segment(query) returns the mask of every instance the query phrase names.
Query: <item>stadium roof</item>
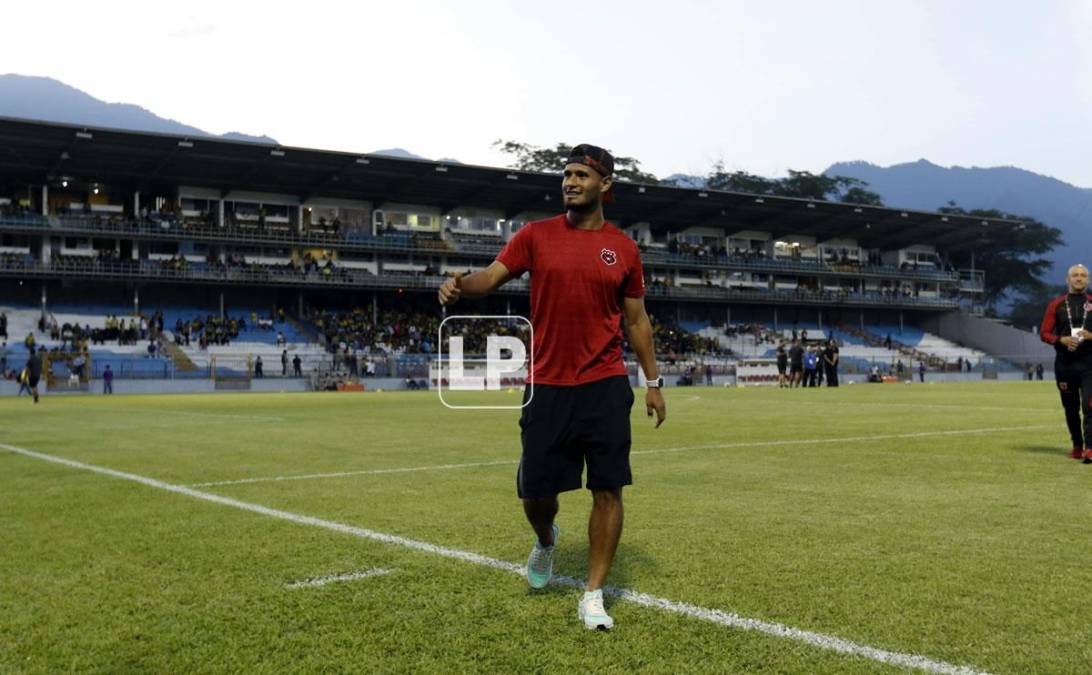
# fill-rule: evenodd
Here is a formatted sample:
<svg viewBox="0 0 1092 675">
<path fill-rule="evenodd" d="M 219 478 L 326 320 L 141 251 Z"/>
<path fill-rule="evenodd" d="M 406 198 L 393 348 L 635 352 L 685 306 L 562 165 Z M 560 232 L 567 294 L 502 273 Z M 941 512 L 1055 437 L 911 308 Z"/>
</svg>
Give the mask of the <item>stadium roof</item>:
<svg viewBox="0 0 1092 675">
<path fill-rule="evenodd" d="M 462 206 L 502 210 L 509 219 L 523 212 L 560 211 L 560 178 L 555 175 L 445 162 L 299 148 L 259 143 L 89 127 L 0 117 L 0 184 L 53 184 L 64 178 L 83 184 L 100 183 L 110 188 L 169 196 L 181 184 L 219 189 L 224 196 L 236 190 L 296 195 L 303 200 L 320 197 L 367 200 L 377 208 L 393 202 L 436 206 L 446 213 Z M 987 238 L 992 228 L 1018 227 L 1020 222 L 741 193 L 625 183 L 616 184 L 617 203 L 607 206 L 607 218 L 624 227 L 648 221 L 656 231 L 702 226 L 723 228 L 729 233 L 745 230 L 769 232 L 778 237 L 794 235 L 813 236 L 820 241 L 836 237 L 857 239 L 865 248 L 895 249 L 914 244 L 932 244 L 945 251 L 967 250 Z"/>
</svg>

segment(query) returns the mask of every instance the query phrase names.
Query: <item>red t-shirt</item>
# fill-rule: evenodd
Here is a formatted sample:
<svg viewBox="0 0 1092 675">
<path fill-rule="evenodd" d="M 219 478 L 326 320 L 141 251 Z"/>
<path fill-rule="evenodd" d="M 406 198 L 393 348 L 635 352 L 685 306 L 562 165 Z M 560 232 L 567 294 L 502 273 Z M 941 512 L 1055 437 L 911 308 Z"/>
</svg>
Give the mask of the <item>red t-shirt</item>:
<svg viewBox="0 0 1092 675">
<path fill-rule="evenodd" d="M 622 325 L 623 297 L 640 298 L 644 295 L 643 271 L 637 246 L 627 235 L 609 222 L 598 230 L 581 230 L 570 225 L 565 214 L 550 219 L 528 223 L 509 242 L 496 258 L 515 277 L 531 271 L 531 319 L 534 331 L 532 383 L 571 386 L 626 374 L 622 356 Z"/>
</svg>

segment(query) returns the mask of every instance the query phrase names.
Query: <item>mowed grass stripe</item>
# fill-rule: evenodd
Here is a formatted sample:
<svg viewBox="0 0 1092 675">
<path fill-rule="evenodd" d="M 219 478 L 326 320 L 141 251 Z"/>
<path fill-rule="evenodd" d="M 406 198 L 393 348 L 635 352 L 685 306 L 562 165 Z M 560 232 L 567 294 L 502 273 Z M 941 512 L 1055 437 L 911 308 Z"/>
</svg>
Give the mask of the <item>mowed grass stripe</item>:
<svg viewBox="0 0 1092 675">
<path fill-rule="evenodd" d="M 138 483 L 150 487 L 278 519 L 380 542 L 520 575 L 524 575 L 524 568 L 520 565 L 470 552 L 336 522 L 275 509 L 181 486 L 134 474 L 54 456 L 11 445 L 0 443 L 0 448 L 22 456 Z M 801 630 L 785 625 L 748 618 L 720 610 L 700 607 L 627 589 L 610 587 L 603 590 L 610 595 L 646 607 L 674 613 L 726 626 L 793 640 L 834 652 L 868 659 L 889 665 L 948 675 L 985 675 L 983 671 L 967 666 L 951 664 L 919 655 L 890 651 L 815 632 Z M 555 577 L 556 584 L 577 588 L 582 587 L 582 581 L 569 577 Z"/>
</svg>

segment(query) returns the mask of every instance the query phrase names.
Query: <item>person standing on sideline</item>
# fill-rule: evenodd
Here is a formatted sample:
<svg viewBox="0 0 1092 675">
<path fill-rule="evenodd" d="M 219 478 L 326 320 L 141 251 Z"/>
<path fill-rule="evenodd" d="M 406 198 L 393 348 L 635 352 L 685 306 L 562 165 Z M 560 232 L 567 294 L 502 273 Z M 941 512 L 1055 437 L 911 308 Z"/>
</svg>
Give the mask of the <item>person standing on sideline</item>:
<svg viewBox="0 0 1092 675">
<path fill-rule="evenodd" d="M 920 360 L 919 363 L 918 374 L 919 372 L 919 382 L 924 383 L 925 376 L 926 370 L 926 366 L 924 360 Z"/>
<path fill-rule="evenodd" d="M 629 458 L 631 442 L 630 411 L 634 397 L 622 357 L 622 323 L 648 382 L 645 398 L 646 414 L 655 415 L 657 429 L 666 417 L 650 322 L 645 309 L 643 272 L 638 247 L 625 233 L 603 218 L 603 201 L 613 201 L 613 157 L 603 148 L 582 144 L 574 147 L 563 172 L 562 194 L 567 213 L 523 226 L 485 270 L 445 280 L 438 292 L 441 305 L 450 305 L 463 297 L 485 297 L 511 279 L 531 272 L 531 307 L 533 368 L 525 394 L 520 426 L 523 451 L 516 477 L 517 492 L 536 538 L 527 563 L 527 580 L 532 589 L 544 588 L 551 578 L 559 531 L 556 521 L 559 493 L 580 488 L 585 462 L 592 505 L 588 529 L 589 547 L 586 589 L 578 605 L 578 615 L 586 628 L 608 630 L 615 624 L 603 606 L 602 588 L 611 567 L 623 526 L 622 488 L 632 482 Z"/>
<path fill-rule="evenodd" d="M 798 339 L 794 339 L 788 352 L 790 365 L 789 387 L 799 387 L 803 376 L 804 358 L 804 351 L 799 342 Z"/>
<path fill-rule="evenodd" d="M 835 339 L 831 338 L 828 343 L 822 354 L 822 365 L 826 373 L 827 387 L 839 387 L 838 376 L 839 348 Z"/>
<path fill-rule="evenodd" d="M 819 357 L 814 347 L 808 347 L 806 352 L 803 357 L 803 365 L 804 369 L 803 382 L 803 387 L 812 388 L 817 386 L 817 371 L 819 363 Z"/>
<path fill-rule="evenodd" d="M 788 363 L 788 356 L 784 348 L 784 344 L 780 344 L 777 348 L 776 355 L 776 362 L 778 373 L 778 388 L 784 388 L 789 386 L 789 381 L 787 373 Z"/>
<path fill-rule="evenodd" d="M 289 360 L 287 350 L 283 349 L 281 357 L 282 373 L 282 377 L 285 377 L 287 374 Z"/>
<path fill-rule="evenodd" d="M 113 394 L 113 388 L 112 386 L 114 375 L 110 365 L 106 364 L 103 374 L 103 394 Z"/>
<path fill-rule="evenodd" d="M 42 369 L 42 361 L 36 349 L 32 348 L 29 351 L 29 357 L 26 363 L 27 381 L 27 385 L 36 405 L 39 401 L 38 386 Z"/>
<path fill-rule="evenodd" d="M 258 355 L 254 363 L 254 376 L 257 378 L 264 378 L 264 369 L 262 360 L 260 355 Z"/>
<path fill-rule="evenodd" d="M 1072 444 L 1071 457 L 1075 459 L 1083 458 L 1085 463 L 1092 463 L 1092 399 L 1092 344 L 1089 340 L 1092 336 L 1088 328 L 1088 315 L 1092 305 L 1092 297 L 1087 291 L 1089 276 L 1088 269 L 1080 264 L 1070 267 L 1067 273 L 1067 293 L 1057 297 L 1048 304 L 1040 328 L 1040 337 L 1042 341 L 1053 346 L 1055 350 L 1054 372 Z M 1083 425 L 1081 418 L 1083 407 Z"/>
</svg>

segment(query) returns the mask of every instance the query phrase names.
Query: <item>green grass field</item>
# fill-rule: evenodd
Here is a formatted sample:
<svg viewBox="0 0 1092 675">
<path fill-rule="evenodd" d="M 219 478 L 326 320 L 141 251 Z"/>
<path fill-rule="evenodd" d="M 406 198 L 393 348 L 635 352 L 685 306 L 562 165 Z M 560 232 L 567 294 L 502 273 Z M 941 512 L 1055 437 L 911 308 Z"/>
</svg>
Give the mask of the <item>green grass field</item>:
<svg viewBox="0 0 1092 675">
<path fill-rule="evenodd" d="M 618 624 L 610 634 L 585 631 L 576 618 L 577 589 L 561 584 L 533 594 L 516 573 L 377 538 L 381 533 L 522 565 L 532 540 L 514 495 L 518 439 L 515 411 L 446 410 L 432 393 L 226 395 L 209 396 L 47 397 L 36 407 L 25 398 L 0 401 L 0 480 L 0 672 L 41 672 L 662 672 L 884 673 L 907 669 L 862 656 L 616 598 L 607 603 Z M 634 485 L 626 491 L 626 526 L 610 584 L 675 602 L 783 625 L 882 650 L 995 673 L 1087 673 L 1092 665 L 1092 631 L 1086 619 L 1092 600 L 1092 468 L 1067 458 L 1068 439 L 1052 382 L 969 385 L 855 385 L 834 390 L 668 389 L 668 423 L 654 431 L 639 401 L 634 408 Z M 589 495 L 582 491 L 562 495 L 558 573 L 582 579 Z M 14 447 L 180 486 L 249 479 L 286 478 L 194 487 L 190 494 L 13 452 Z M 316 587 L 288 588 L 299 580 L 376 569 L 390 573 Z M 338 532 L 323 523 L 338 523 L 361 529 Z"/>
</svg>

